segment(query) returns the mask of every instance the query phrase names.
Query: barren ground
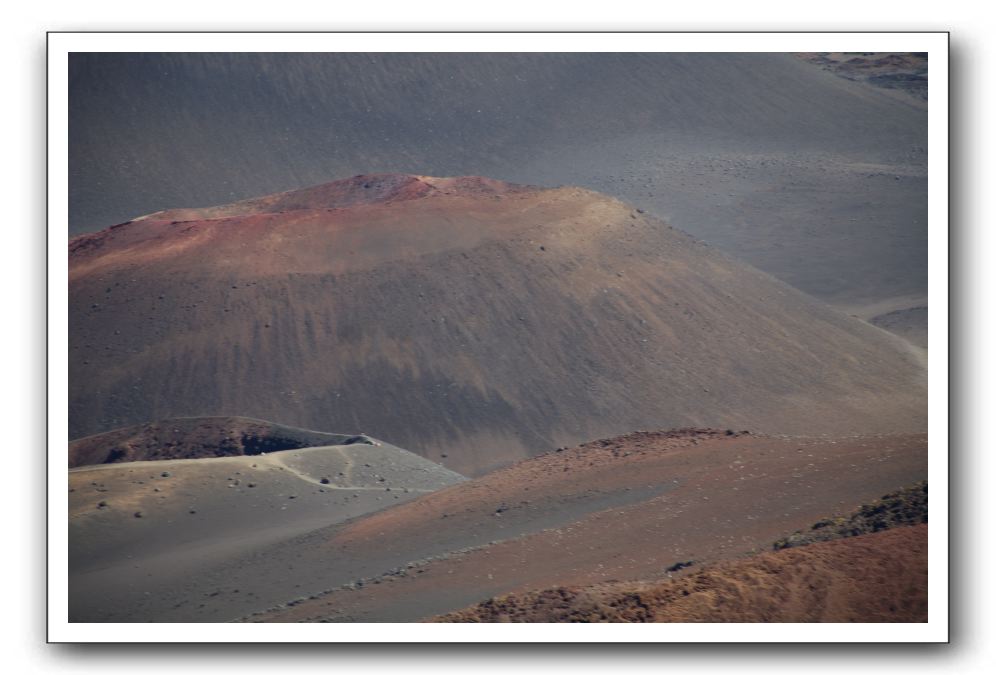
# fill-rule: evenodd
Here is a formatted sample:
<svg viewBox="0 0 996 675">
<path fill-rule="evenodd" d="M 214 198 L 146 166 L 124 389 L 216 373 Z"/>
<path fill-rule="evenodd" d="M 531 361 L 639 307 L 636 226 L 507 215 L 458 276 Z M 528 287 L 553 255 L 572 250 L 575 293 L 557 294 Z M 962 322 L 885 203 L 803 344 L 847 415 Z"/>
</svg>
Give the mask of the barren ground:
<svg viewBox="0 0 996 675">
<path fill-rule="evenodd" d="M 413 621 L 449 612 L 507 593 L 661 577 L 673 563 L 693 560 L 702 565 L 769 549 L 773 541 L 830 514 L 842 514 L 926 475 L 926 439 L 923 435 L 857 437 L 844 439 L 790 438 L 654 432 L 627 436 L 542 456 L 355 521 L 327 533 L 311 554 L 315 583 L 291 603 L 244 619 L 254 621 Z M 340 560 L 360 561 L 381 558 L 381 565 L 361 565 L 353 578 L 343 575 Z"/>
</svg>

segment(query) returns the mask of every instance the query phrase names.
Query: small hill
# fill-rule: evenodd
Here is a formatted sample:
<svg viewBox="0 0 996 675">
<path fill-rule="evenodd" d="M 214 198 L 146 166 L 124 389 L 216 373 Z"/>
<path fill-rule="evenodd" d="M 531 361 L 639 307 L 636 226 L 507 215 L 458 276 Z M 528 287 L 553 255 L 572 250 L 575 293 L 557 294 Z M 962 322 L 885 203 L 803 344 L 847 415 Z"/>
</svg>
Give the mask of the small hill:
<svg viewBox="0 0 996 675">
<path fill-rule="evenodd" d="M 69 467 L 122 462 L 250 455 L 316 446 L 341 445 L 372 442 L 364 436 L 333 434 L 289 427 L 261 420 L 236 417 L 196 417 L 169 419 L 115 430 L 76 440 L 69 444 Z"/>
<path fill-rule="evenodd" d="M 69 523 L 70 621 L 163 620 L 169 611 L 190 615 L 225 588 L 223 600 L 232 608 L 258 609 L 260 599 L 275 588 L 284 592 L 302 582 L 293 572 L 293 561 L 232 588 L 233 570 L 259 569 L 258 557 L 273 549 L 295 553 L 294 542 L 358 517 L 466 480 L 460 475 L 383 441 L 368 439 L 368 443 L 299 448 L 256 455 L 126 462 L 81 467 L 69 470 Z"/>
</svg>

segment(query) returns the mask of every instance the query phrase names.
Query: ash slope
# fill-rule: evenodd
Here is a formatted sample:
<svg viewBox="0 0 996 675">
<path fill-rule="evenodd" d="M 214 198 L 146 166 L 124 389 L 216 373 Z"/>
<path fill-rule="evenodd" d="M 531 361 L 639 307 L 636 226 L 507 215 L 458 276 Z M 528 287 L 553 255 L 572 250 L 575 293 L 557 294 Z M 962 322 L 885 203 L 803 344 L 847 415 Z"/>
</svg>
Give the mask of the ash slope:
<svg viewBox="0 0 996 675">
<path fill-rule="evenodd" d="M 628 153 L 620 147 L 606 154 L 602 143 L 656 134 L 659 159 L 681 142 L 712 143 L 752 139 L 754 149 L 824 150 L 838 156 L 853 154 L 872 162 L 898 158 L 925 137 L 925 112 L 902 105 L 869 88 L 837 78 L 787 54 L 157 54 L 78 54 L 69 59 L 72 151 L 70 156 L 72 233 L 95 229 L 176 204 L 219 203 L 323 181 L 326 177 L 373 171 L 413 171 L 450 175 L 484 172 L 511 180 L 534 181 L 541 172 L 558 184 L 569 180 L 557 172 L 571 169 L 560 151 L 597 142 L 600 154 L 590 154 L 585 164 L 609 163 L 598 174 L 608 179 Z"/>
<path fill-rule="evenodd" d="M 217 204 L 366 172 L 397 171 L 441 175 L 481 173 L 513 181 L 548 185 L 575 184 L 621 198 L 812 295 L 844 307 L 911 296 L 925 303 L 927 270 L 926 111 L 863 83 L 848 81 L 788 54 L 578 54 L 76 54 L 70 60 L 70 233 L 92 231 L 141 214 L 178 205 Z"/>
<path fill-rule="evenodd" d="M 479 473 L 546 448 L 648 427 L 702 425 L 801 433 L 849 433 L 923 429 L 925 369 L 904 341 L 828 308 L 749 266 L 738 263 L 618 200 L 578 188 L 538 189 L 481 178 L 444 179 L 388 174 L 366 176 L 226 207 L 160 213 L 70 241 L 70 434 L 75 437 L 150 419 L 197 415 L 248 415 L 309 428 L 367 429 L 466 474 Z"/>
<path fill-rule="evenodd" d="M 263 454 L 268 452 L 317 446 L 346 445 L 354 443 L 372 443 L 367 437 L 327 433 L 289 427 L 261 420 L 236 417 L 198 417 L 163 420 L 120 429 L 79 439 L 69 444 L 69 467 L 88 465 L 147 460 L 190 459 L 197 458 Z"/>
<path fill-rule="evenodd" d="M 387 443 L 370 439 L 370 443 L 305 448 L 248 456 L 128 462 L 71 469 L 69 475 L 70 621 L 167 620 L 178 613 L 196 617 L 199 608 L 216 596 L 226 577 L 217 571 L 269 547 L 281 549 L 296 538 L 463 481 L 464 477 Z M 286 561 L 284 570 L 251 580 L 220 598 L 227 606 L 250 611 L 295 594 L 294 561 Z"/>
</svg>

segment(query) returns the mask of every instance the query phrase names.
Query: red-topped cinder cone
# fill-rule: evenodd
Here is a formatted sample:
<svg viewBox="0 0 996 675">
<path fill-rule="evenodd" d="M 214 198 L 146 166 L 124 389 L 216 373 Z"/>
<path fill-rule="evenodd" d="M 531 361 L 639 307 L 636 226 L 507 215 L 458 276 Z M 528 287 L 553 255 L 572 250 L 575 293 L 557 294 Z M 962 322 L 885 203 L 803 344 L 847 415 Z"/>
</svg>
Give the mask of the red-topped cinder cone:
<svg viewBox="0 0 996 675">
<path fill-rule="evenodd" d="M 477 177 L 440 178 L 379 173 L 209 209 L 166 210 L 70 242 L 70 434 L 75 438 L 146 421 L 180 416 L 241 415 L 312 429 L 364 429 L 466 474 L 476 474 L 552 447 L 644 428 L 701 425 L 808 434 L 922 430 L 925 370 L 904 341 L 828 307 L 615 199 L 585 189 L 528 187 Z"/>
</svg>

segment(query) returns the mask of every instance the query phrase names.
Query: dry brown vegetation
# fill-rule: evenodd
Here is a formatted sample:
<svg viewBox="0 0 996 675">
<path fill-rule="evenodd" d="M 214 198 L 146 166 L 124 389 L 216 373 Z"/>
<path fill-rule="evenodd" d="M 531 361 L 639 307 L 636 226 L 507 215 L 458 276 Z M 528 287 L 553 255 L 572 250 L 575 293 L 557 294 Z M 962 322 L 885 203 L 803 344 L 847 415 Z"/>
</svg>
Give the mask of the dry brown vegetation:
<svg viewBox="0 0 996 675">
<path fill-rule="evenodd" d="M 921 481 L 914 485 L 885 495 L 871 503 L 863 505 L 856 511 L 846 516 L 840 516 L 824 519 L 819 521 L 806 530 L 801 530 L 777 541 L 772 545 L 775 550 L 806 545 L 817 542 L 862 535 L 901 526 L 928 522 L 927 481 Z"/>
<path fill-rule="evenodd" d="M 741 560 L 717 564 L 677 579 L 652 582 L 602 585 L 582 588 L 558 588 L 495 598 L 468 609 L 439 617 L 438 621 L 467 622 L 914 622 L 927 621 L 927 528 L 925 524 L 754 556 Z"/>
</svg>

